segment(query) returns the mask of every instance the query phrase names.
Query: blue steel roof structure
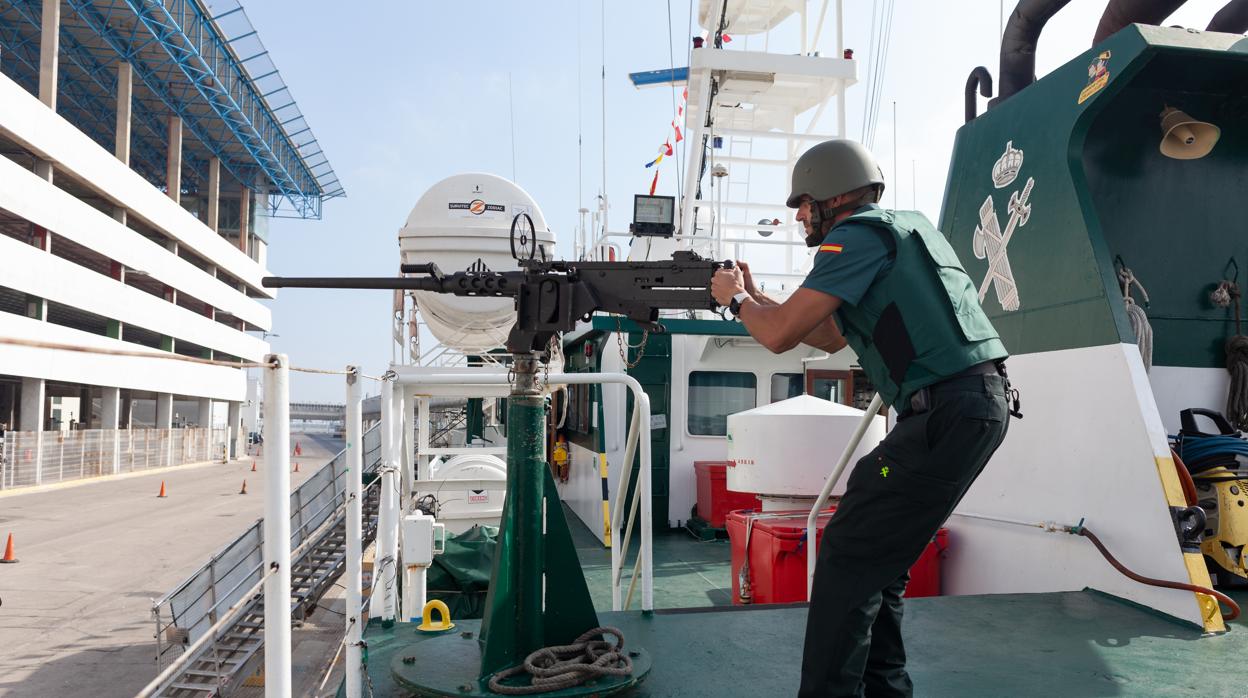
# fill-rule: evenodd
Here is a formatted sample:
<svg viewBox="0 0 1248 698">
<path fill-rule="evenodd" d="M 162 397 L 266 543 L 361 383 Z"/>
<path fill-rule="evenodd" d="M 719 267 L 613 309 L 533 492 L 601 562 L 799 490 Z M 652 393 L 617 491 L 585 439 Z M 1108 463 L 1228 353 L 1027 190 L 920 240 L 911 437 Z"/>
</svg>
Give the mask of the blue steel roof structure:
<svg viewBox="0 0 1248 698">
<path fill-rule="evenodd" d="M 244 185 L 267 194 L 267 213 L 276 217 L 320 218 L 323 201 L 346 193 L 238 0 L 61 0 L 61 17 L 57 111 L 103 147 L 114 149 L 118 62 L 128 61 L 133 67 L 131 166 L 156 186 L 164 187 L 168 139 L 167 116 L 176 115 L 184 122 L 182 189 L 192 194 L 206 184 L 208 158 L 218 156 L 223 169 Z M 4 0 L 0 7 L 0 71 L 37 94 L 42 0 Z"/>
</svg>

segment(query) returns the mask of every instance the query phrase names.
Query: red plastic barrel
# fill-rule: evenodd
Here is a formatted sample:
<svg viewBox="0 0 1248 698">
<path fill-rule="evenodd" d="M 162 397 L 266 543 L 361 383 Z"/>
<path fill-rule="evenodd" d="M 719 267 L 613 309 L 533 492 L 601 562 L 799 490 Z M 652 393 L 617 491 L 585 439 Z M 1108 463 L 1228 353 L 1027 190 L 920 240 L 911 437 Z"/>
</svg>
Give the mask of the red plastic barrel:
<svg viewBox="0 0 1248 698">
<path fill-rule="evenodd" d="M 761 503 L 755 494 L 729 491 L 726 487 L 726 468 L 730 463 L 726 461 L 696 461 L 694 465 L 696 477 L 697 516 L 707 522 L 712 528 L 724 528 L 727 513 L 739 509 L 761 509 Z"/>
<path fill-rule="evenodd" d="M 756 511 L 731 511 L 725 519 L 731 546 L 732 589 L 733 604 L 741 604 L 740 587 L 740 571 L 746 556 L 746 532 L 748 521 L 754 519 L 749 542 L 749 574 L 752 596 L 751 603 L 786 603 L 806 601 L 806 557 L 805 536 L 808 511 L 793 511 L 761 513 Z M 904 596 L 909 597 L 939 596 L 941 592 L 941 560 L 947 547 L 948 529 L 941 528 L 910 571 L 911 578 Z M 821 540 L 823 530 L 834 510 L 828 508 L 819 517 L 816 546 Z"/>
</svg>

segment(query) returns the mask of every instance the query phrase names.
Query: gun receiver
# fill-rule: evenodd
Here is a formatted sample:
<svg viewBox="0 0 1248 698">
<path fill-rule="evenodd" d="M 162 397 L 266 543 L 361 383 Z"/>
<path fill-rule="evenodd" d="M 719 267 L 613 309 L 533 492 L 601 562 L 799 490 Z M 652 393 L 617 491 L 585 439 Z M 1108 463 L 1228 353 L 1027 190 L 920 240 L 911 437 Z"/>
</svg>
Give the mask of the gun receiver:
<svg viewBox="0 0 1248 698">
<path fill-rule="evenodd" d="M 465 296 L 514 297 L 518 320 L 509 334 L 507 348 L 512 354 L 544 353 L 554 335 L 573 330 L 578 321 L 587 321 L 597 310 L 623 315 L 655 331 L 663 331 L 657 323 L 660 310 L 714 310 L 719 307 L 709 292 L 712 275 L 720 268 L 732 268 L 733 262 L 708 260 L 690 251 L 677 251 L 669 261 L 615 262 L 522 261 L 520 271 L 494 272 L 485 269 L 444 273 L 434 264 L 403 264 L 400 272 L 420 276 L 344 278 L 324 277 L 264 277 L 261 285 L 272 288 L 406 289 Z"/>
</svg>

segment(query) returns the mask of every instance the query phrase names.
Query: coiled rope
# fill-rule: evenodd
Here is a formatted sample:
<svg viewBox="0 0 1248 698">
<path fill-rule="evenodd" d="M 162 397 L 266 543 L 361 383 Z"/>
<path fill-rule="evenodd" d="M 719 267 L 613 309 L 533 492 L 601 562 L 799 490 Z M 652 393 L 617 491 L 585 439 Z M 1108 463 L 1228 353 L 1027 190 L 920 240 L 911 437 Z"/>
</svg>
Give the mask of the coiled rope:
<svg viewBox="0 0 1248 698">
<path fill-rule="evenodd" d="M 1219 307 L 1226 308 L 1233 306 L 1235 325 L 1235 334 L 1228 338 L 1224 346 L 1226 357 L 1226 366 L 1230 376 L 1226 413 L 1227 418 L 1237 429 L 1248 430 L 1248 336 L 1242 334 L 1240 301 L 1241 295 L 1240 289 L 1236 281 L 1222 280 L 1210 296 L 1211 301 Z"/>
<path fill-rule="evenodd" d="M 553 692 L 580 685 L 591 679 L 606 676 L 626 676 L 632 674 L 633 667 L 630 655 L 624 651 L 624 635 L 619 629 L 611 627 L 598 627 L 581 634 L 572 644 L 542 648 L 528 655 L 523 664 L 497 673 L 490 678 L 489 689 L 496 693 L 506 695 L 524 695 Z M 509 685 L 501 682 L 505 679 L 525 673 L 532 677 L 530 685 Z M 612 635 L 617 639 L 614 644 L 604 639 L 595 639 L 605 635 Z"/>
<path fill-rule="evenodd" d="M 1149 297 L 1145 289 L 1130 269 L 1124 265 L 1119 268 L 1117 275 L 1122 287 L 1123 297 L 1127 315 L 1134 333 L 1137 339 L 1137 344 L 1146 372 L 1151 371 L 1153 351 L 1153 330 L 1143 307 L 1136 303 L 1131 294 L 1131 286 L 1138 288 L 1146 307 L 1149 303 Z"/>
</svg>

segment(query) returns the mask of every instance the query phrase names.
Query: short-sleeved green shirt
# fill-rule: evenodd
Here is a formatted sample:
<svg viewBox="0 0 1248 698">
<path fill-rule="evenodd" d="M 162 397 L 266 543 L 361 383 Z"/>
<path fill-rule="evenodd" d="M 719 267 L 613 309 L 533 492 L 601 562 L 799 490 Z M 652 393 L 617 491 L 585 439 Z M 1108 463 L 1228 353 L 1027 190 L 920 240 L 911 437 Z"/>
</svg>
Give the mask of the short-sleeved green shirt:
<svg viewBox="0 0 1248 698">
<path fill-rule="evenodd" d="M 850 222 L 836 226 L 830 231 L 816 251 L 813 267 L 801 286 L 840 298 L 846 304 L 855 305 L 861 300 L 873 282 L 892 269 L 893 261 L 889 245 L 876 227 L 866 224 Z M 872 204 L 861 208 L 856 212 L 877 209 L 877 205 Z"/>
</svg>

